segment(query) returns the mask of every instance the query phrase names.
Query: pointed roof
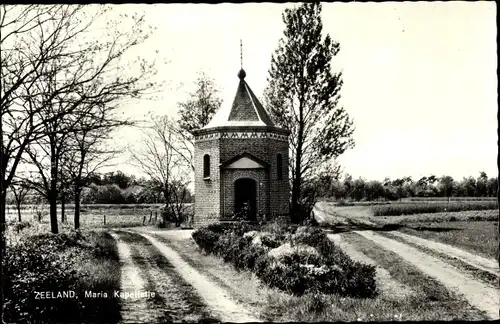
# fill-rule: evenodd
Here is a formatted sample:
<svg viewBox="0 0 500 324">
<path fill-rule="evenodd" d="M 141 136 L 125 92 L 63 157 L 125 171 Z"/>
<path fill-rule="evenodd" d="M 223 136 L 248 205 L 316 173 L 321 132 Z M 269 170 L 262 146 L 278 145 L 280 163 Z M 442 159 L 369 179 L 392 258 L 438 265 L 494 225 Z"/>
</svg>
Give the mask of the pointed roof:
<svg viewBox="0 0 500 324">
<path fill-rule="evenodd" d="M 242 68 L 238 74 L 240 80 L 238 86 L 235 97 L 231 105 L 223 105 L 214 115 L 212 119 L 203 129 L 225 126 L 275 126 L 265 109 L 259 101 L 244 79 L 246 77 L 246 73 Z"/>
</svg>

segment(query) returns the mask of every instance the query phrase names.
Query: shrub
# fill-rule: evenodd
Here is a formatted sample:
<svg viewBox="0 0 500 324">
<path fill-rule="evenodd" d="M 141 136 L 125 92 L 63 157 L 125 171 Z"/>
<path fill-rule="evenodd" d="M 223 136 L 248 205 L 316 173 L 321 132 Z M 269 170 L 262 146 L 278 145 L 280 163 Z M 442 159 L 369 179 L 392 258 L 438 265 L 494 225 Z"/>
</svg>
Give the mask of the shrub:
<svg viewBox="0 0 500 324">
<path fill-rule="evenodd" d="M 320 259 L 320 255 L 316 249 L 310 246 L 302 244 L 295 245 L 293 246 L 289 243 L 285 243 L 277 248 L 270 250 L 267 254 L 278 262 L 288 265 L 296 263 L 303 264 L 318 264 Z"/>
<path fill-rule="evenodd" d="M 244 233 L 243 237 L 249 237 L 251 240 L 251 244 L 267 248 L 274 248 L 278 247 L 283 239 L 279 236 L 275 234 L 268 232 L 249 231 L 249 232 Z"/>
<path fill-rule="evenodd" d="M 226 262 L 231 264 L 238 270 L 252 270 L 262 282 L 272 287 L 297 295 L 309 292 L 328 293 L 336 293 L 347 296 L 366 297 L 372 297 L 376 295 L 375 267 L 355 262 L 330 241 L 322 231 L 314 228 L 292 226 L 288 227 L 262 226 L 270 232 L 257 232 L 252 224 L 215 224 L 198 230 L 193 233 L 193 238 L 200 247 L 207 252 L 219 256 Z"/>
<path fill-rule="evenodd" d="M 25 221 L 19 222 L 18 222 L 12 225 L 14 231 L 19 232 L 23 230 L 24 228 L 28 228 L 31 227 L 31 223 Z"/>
<path fill-rule="evenodd" d="M 76 290 L 79 277 L 73 267 L 72 260 L 65 254 L 56 252 L 68 246 L 76 246 L 76 235 L 71 236 L 61 234 L 57 235 L 40 235 L 29 238 L 7 248 L 4 260 L 4 272 L 5 280 L 3 284 L 5 300 L 4 311 L 6 322 L 17 322 L 22 318 L 27 316 L 33 320 L 37 321 L 50 319 L 57 322 L 68 321 L 65 317 L 73 312 L 79 312 L 78 305 L 74 300 L 61 298 L 56 299 L 36 300 L 34 291 L 61 291 Z"/>
<path fill-rule="evenodd" d="M 61 309 L 71 312 L 78 311 L 75 304 L 69 303 L 64 299 L 55 299 L 43 300 L 43 303 L 35 300 L 35 291 L 60 291 L 75 290 L 75 282 L 79 279 L 74 270 L 68 270 L 67 262 L 61 258 L 56 257 L 54 254 L 37 254 L 34 249 L 23 244 L 19 245 L 8 254 L 5 259 L 6 263 L 4 268 L 5 276 L 4 289 L 5 303 L 4 308 L 5 320 L 8 322 L 17 322 L 17 317 L 29 314 L 35 318 L 42 319 L 50 319 L 60 322 Z M 20 259 L 12 256 L 13 252 L 22 256 Z"/>
<path fill-rule="evenodd" d="M 219 239 L 220 234 L 210 230 L 207 228 L 200 228 L 192 233 L 192 237 L 198 246 L 204 250 L 209 253 L 213 253 L 214 247 L 217 242 Z"/>
</svg>

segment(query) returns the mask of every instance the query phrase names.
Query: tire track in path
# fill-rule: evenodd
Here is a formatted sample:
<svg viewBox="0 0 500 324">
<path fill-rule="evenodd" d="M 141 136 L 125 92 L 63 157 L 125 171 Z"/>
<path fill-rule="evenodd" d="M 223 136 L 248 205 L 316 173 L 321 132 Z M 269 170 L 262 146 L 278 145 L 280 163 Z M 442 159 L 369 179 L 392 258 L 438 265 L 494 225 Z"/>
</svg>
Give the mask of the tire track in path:
<svg viewBox="0 0 500 324">
<path fill-rule="evenodd" d="M 411 288 L 393 278 L 388 271 L 380 266 L 377 262 L 370 258 L 365 254 L 359 251 L 351 244 L 345 241 L 340 234 L 327 234 L 327 237 L 340 247 L 344 252 L 350 256 L 353 260 L 376 266 L 376 281 L 379 286 L 380 284 L 380 290 L 383 295 L 390 299 L 394 299 L 399 300 L 415 293 Z"/>
<path fill-rule="evenodd" d="M 156 292 L 154 298 L 147 299 L 149 309 L 145 315 L 145 319 L 150 318 L 150 323 L 157 322 L 161 323 L 168 322 L 178 322 L 185 321 L 189 322 L 214 321 L 206 310 L 206 307 L 199 297 L 191 286 L 184 282 L 174 268 L 158 250 L 145 238 L 137 234 L 133 234 L 129 232 L 122 232 L 123 240 L 129 244 L 132 252 L 132 256 L 135 264 L 139 265 L 139 272 L 146 284 L 146 288 L 150 291 Z"/>
<path fill-rule="evenodd" d="M 456 291 L 463 295 L 470 304 L 478 309 L 483 311 L 492 319 L 499 319 L 500 291 L 478 281 L 474 278 L 464 274 L 453 267 L 438 259 L 420 251 L 418 249 L 392 239 L 387 238 L 377 234 L 372 231 L 354 231 L 358 234 L 376 243 L 384 248 L 397 254 L 402 258 L 412 264 L 421 271 L 432 277 L 436 278 L 452 291 Z"/>
<path fill-rule="evenodd" d="M 482 270 L 490 273 L 494 275 L 499 276 L 500 275 L 498 262 L 495 260 L 482 257 L 452 246 L 438 242 L 433 241 L 404 233 L 394 231 L 389 233 L 391 234 L 400 237 L 408 241 L 416 244 L 448 255 L 456 258 L 470 265 Z"/>
<path fill-rule="evenodd" d="M 121 309 L 122 323 L 139 323 L 144 321 L 144 315 L 148 307 L 145 297 L 136 296 L 135 298 L 134 293 L 144 291 L 145 287 L 145 283 L 142 279 L 140 275 L 136 264 L 133 262 L 131 250 L 127 243 L 123 242 L 118 234 L 114 232 L 109 232 L 116 241 L 119 259 L 121 264 L 121 277 L 120 282 L 121 292 L 131 294 L 131 297 L 127 298 L 121 298 Z"/>
<path fill-rule="evenodd" d="M 195 288 L 210 310 L 223 322 L 260 322 L 260 320 L 252 314 L 249 310 L 230 299 L 227 292 L 222 288 L 201 274 L 180 257 L 178 253 L 171 248 L 147 234 L 130 231 L 130 232 L 139 234 L 151 242 L 174 267 L 183 280 Z"/>
</svg>

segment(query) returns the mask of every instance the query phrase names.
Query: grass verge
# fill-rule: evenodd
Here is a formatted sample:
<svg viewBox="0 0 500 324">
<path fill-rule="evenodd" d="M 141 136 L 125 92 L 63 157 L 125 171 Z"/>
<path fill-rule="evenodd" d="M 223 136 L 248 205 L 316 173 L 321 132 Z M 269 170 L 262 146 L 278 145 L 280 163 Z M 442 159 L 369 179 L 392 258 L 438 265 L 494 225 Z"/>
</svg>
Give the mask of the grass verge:
<svg viewBox="0 0 500 324">
<path fill-rule="evenodd" d="M 406 240 L 404 238 L 394 235 L 389 232 L 381 232 L 379 234 L 389 238 L 395 240 L 413 247 L 418 249 L 423 252 L 436 258 L 445 260 L 447 263 L 452 265 L 466 273 L 470 274 L 474 277 L 478 278 L 487 283 L 494 286 L 498 286 L 499 281 L 499 277 L 491 273 L 477 268 L 461 260 L 443 253 L 423 246 Z"/>
<path fill-rule="evenodd" d="M 422 224 L 418 226 L 404 227 L 400 229 L 402 232 L 413 235 L 458 247 L 473 253 L 489 258 L 496 258 L 498 261 L 499 253 L 499 248 L 498 244 L 499 240 L 498 221 L 455 221 L 457 222 L 439 223 L 432 223 Z"/>
<path fill-rule="evenodd" d="M 473 320 L 486 319 L 484 313 L 472 307 L 460 296 L 448 290 L 439 282 L 433 278 L 429 277 L 401 258 L 395 253 L 384 249 L 356 233 L 347 233 L 343 235 L 347 242 L 352 244 L 361 252 L 372 257 L 382 267 L 387 270 L 392 277 L 398 281 L 412 288 L 417 294 L 408 297 L 401 302 L 397 312 L 402 312 L 407 320 Z"/>
<path fill-rule="evenodd" d="M 5 276 L 3 286 L 5 299 L 2 318 L 6 322 L 36 322 L 40 323 L 57 322 L 84 322 L 117 323 L 120 319 L 120 308 L 119 301 L 113 297 L 114 290 L 119 290 L 120 266 L 115 241 L 109 234 L 101 231 L 71 231 L 66 227 L 61 228 L 61 234 L 49 234 L 49 228 L 40 223 L 23 229 L 18 232 L 9 228 L 6 234 L 6 255 L 3 266 Z M 89 297 L 88 293 L 102 293 L 100 298 Z"/>
</svg>

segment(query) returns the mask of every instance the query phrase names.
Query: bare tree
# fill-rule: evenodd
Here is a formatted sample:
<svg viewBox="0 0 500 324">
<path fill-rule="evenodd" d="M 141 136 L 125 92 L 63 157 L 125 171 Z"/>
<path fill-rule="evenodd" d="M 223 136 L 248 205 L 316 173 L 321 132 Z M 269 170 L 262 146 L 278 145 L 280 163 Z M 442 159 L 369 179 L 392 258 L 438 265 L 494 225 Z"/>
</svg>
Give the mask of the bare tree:
<svg viewBox="0 0 500 324">
<path fill-rule="evenodd" d="M 18 6 L 1 5 L 0 10 L 0 80 L 0 135 L 1 139 L 0 158 L 0 223 L 3 232 L 5 221 L 5 202 L 7 190 L 11 184 L 26 147 L 39 136 L 39 131 L 43 124 L 43 120 L 36 120 L 34 116 L 41 107 L 29 106 L 25 101 L 26 96 L 32 93 L 31 87 L 39 78 L 43 77 L 43 65 L 60 54 L 64 43 L 74 38 L 85 27 L 62 30 L 64 25 L 68 24 L 72 14 L 82 8 L 78 6 L 71 9 L 61 5 L 45 6 L 40 5 Z M 59 22 L 60 27 L 39 37 L 43 24 Z M 30 89 L 29 94 L 25 93 L 24 89 Z"/>
<path fill-rule="evenodd" d="M 28 185 L 22 180 L 18 179 L 19 180 L 14 180 L 10 188 L 14 196 L 14 199 L 16 206 L 18 214 L 18 221 L 20 222 L 22 221 L 21 212 L 21 206 L 25 201 L 27 195 L 30 191 L 30 189 Z"/>
<path fill-rule="evenodd" d="M 176 121 L 166 116 L 152 116 L 152 125 L 143 131 L 144 137 L 137 149 L 130 148 L 132 163 L 150 177 L 150 178 L 162 191 L 165 199 L 167 211 L 175 218 L 176 226 L 180 226 L 185 210 L 184 200 L 185 195 L 184 191 L 189 182 L 189 175 L 191 171 L 191 164 L 179 152 L 179 148 L 183 140 L 176 129 Z M 168 221 L 164 218 L 164 222 Z"/>
<path fill-rule="evenodd" d="M 84 127 L 78 132 L 71 134 L 68 145 L 71 148 L 62 156 L 63 164 L 63 168 L 67 175 L 67 180 L 71 187 L 74 197 L 74 226 L 77 230 L 80 226 L 80 211 L 81 193 L 84 187 L 89 184 L 91 177 L 102 167 L 106 165 L 122 150 L 116 147 L 113 149 L 105 147 L 108 140 L 109 140 L 113 130 L 119 127 L 129 125 L 130 121 L 117 119 L 105 119 L 89 118 L 82 122 Z"/>
<path fill-rule="evenodd" d="M 60 159 L 67 149 L 65 145 L 70 134 L 82 131 L 81 121 L 88 117 L 103 118 L 102 110 L 114 111 L 129 98 L 137 98 L 148 92 L 155 85 L 147 80 L 154 74 L 154 65 L 140 58 L 127 63 L 125 53 L 142 42 L 148 37 L 148 33 L 144 31 L 143 18 L 135 15 L 131 17 L 132 22 L 130 30 L 118 28 L 112 20 L 106 21 L 106 27 L 98 39 L 93 36 L 91 26 L 103 22 L 106 7 L 99 7 L 94 13 L 79 6 L 61 6 L 57 12 L 52 12 L 53 18 L 37 26 L 36 31 L 29 39 L 27 50 L 44 46 L 48 39 L 56 38 L 59 45 L 49 60 L 44 56 L 41 63 L 36 61 L 31 63 L 41 65 L 38 69 L 40 76 L 30 83 L 22 83 L 17 89 L 20 94 L 12 103 L 18 105 L 22 113 L 27 116 L 27 124 L 36 124 L 36 128 L 29 127 L 30 136 L 26 142 L 25 131 L 19 132 L 22 136 L 13 139 L 18 145 L 18 154 L 22 155 L 23 151 L 27 152 L 32 162 L 41 173 L 48 173 L 40 176 L 50 207 L 51 229 L 53 233 L 58 233 L 57 218 L 58 185 L 60 174 Z M 40 154 L 49 156 L 47 163 L 42 163 L 43 158 Z M 6 106 L 6 111 L 12 112 L 14 105 Z M 9 128 L 16 131 L 15 123 Z M 7 160 L 11 155 L 6 149 Z M 8 178 L 3 187 L 8 186 Z M 19 162 L 16 155 L 13 160 Z M 10 173 L 16 172 L 11 168 Z"/>
</svg>

